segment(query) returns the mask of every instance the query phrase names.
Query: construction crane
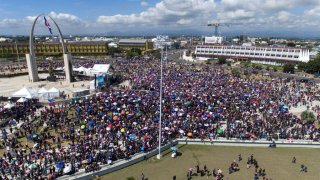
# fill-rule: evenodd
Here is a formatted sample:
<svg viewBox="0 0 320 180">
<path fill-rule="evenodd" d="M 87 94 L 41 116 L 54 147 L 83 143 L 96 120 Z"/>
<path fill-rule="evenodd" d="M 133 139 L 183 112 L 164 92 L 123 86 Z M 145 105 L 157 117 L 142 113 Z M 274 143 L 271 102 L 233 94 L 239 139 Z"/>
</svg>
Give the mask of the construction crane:
<svg viewBox="0 0 320 180">
<path fill-rule="evenodd" d="M 214 35 L 217 36 L 219 35 L 219 29 L 218 29 L 220 25 L 221 27 L 221 24 L 217 22 L 215 23 L 208 23 L 207 26 L 214 26 L 215 27 L 215 31 Z"/>
<path fill-rule="evenodd" d="M 221 35 L 219 33 L 219 27 L 222 26 L 230 27 L 232 25 L 241 25 L 241 23 L 227 23 L 213 22 L 208 22 L 207 25 L 209 27 L 215 26 L 213 27 L 215 27 L 215 31 L 214 35 L 217 36 Z"/>
</svg>

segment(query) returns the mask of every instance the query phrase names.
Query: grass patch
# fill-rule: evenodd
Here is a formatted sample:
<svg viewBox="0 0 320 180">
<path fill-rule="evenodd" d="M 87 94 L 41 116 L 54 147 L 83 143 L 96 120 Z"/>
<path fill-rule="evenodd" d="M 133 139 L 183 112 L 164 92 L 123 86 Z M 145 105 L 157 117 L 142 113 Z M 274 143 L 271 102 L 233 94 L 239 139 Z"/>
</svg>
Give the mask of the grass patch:
<svg viewBox="0 0 320 180">
<path fill-rule="evenodd" d="M 170 157 L 170 153 L 166 155 L 160 160 L 155 161 L 147 160 L 124 169 L 99 177 L 102 179 L 110 180 L 115 179 L 124 180 L 128 177 L 133 177 L 137 179 L 141 178 L 141 173 L 144 173 L 146 178 L 155 180 L 170 179 L 176 174 L 177 179 L 186 179 L 187 170 L 191 167 L 196 166 L 198 162 L 202 170 L 204 165 L 206 165 L 210 171 L 220 168 L 223 171 L 224 175 L 230 179 L 243 180 L 252 179 L 255 171 L 253 167 L 249 169 L 246 168 L 246 160 L 252 153 L 258 161 L 260 167 L 266 170 L 267 177 L 272 177 L 272 179 L 283 179 L 298 180 L 302 179 L 315 180 L 320 178 L 320 168 L 317 162 L 320 162 L 320 158 L 318 155 L 319 149 L 299 148 L 276 148 L 238 147 L 216 146 L 190 145 L 178 146 L 182 155 L 174 159 Z M 239 162 L 240 171 L 229 175 L 228 172 L 228 168 L 233 160 L 238 160 L 238 155 L 242 153 L 243 160 Z M 308 166 L 308 173 L 299 173 L 301 163 Z M 291 161 L 291 160 L 294 155 L 297 159 L 297 163 L 292 165 Z M 198 176 L 191 179 L 207 179 L 207 176 L 201 177 Z M 214 179 L 211 175 L 208 179 Z"/>
</svg>

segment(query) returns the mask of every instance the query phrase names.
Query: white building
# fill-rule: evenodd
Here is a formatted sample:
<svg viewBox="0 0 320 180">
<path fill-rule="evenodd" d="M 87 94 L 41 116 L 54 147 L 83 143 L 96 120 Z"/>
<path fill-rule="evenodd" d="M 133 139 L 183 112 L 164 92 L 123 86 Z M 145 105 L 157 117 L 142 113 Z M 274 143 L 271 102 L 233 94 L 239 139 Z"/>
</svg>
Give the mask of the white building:
<svg viewBox="0 0 320 180">
<path fill-rule="evenodd" d="M 157 37 L 152 39 L 153 45 L 153 46 L 155 49 L 159 49 L 163 47 L 164 46 L 170 47 L 174 44 L 173 43 L 169 38 L 168 36 L 157 36 Z"/>
<path fill-rule="evenodd" d="M 196 57 L 212 57 L 223 56 L 229 58 L 241 59 L 242 60 L 261 61 L 262 63 L 273 64 L 281 64 L 287 62 L 308 62 L 310 59 L 310 54 L 308 49 L 302 48 L 278 47 L 274 47 L 266 46 L 268 47 L 248 46 L 237 46 L 215 45 L 197 45 L 195 52 Z"/>
<path fill-rule="evenodd" d="M 225 37 L 219 36 L 213 36 L 209 37 L 205 37 L 205 44 L 221 44 L 223 42 L 224 38 Z"/>
</svg>

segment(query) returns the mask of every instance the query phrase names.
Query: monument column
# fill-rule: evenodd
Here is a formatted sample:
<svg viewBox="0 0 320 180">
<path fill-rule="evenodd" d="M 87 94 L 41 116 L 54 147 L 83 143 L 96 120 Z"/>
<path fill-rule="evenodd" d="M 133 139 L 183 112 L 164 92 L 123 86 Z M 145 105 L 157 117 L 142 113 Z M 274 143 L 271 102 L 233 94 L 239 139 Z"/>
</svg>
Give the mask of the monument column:
<svg viewBox="0 0 320 180">
<path fill-rule="evenodd" d="M 38 19 L 43 14 L 39 14 L 35 19 L 33 23 L 33 25 L 30 33 L 29 46 L 30 53 L 28 54 L 26 54 L 26 58 L 28 69 L 29 78 L 31 82 L 35 82 L 39 81 L 37 65 L 35 59 L 35 54 L 33 44 L 33 37 L 35 25 Z"/>
<path fill-rule="evenodd" d="M 36 82 L 39 81 L 38 72 L 37 66 L 35 61 L 35 57 L 34 56 L 30 54 L 26 54 L 27 67 L 28 67 L 29 80 L 32 82 Z"/>
<path fill-rule="evenodd" d="M 73 72 L 72 65 L 72 59 L 71 54 L 67 53 L 65 54 L 63 54 L 64 64 L 64 69 L 66 77 L 66 82 L 70 83 L 73 82 L 73 78 L 72 73 Z"/>
</svg>

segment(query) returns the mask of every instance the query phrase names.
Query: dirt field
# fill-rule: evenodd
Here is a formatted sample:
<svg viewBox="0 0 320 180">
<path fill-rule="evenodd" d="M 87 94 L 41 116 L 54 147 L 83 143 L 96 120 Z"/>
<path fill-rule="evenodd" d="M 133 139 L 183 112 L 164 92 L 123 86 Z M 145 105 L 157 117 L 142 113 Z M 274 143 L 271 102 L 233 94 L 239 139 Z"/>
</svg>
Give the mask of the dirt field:
<svg viewBox="0 0 320 180">
<path fill-rule="evenodd" d="M 194 167 L 199 162 L 201 170 L 205 164 L 206 164 L 210 171 L 220 168 L 225 176 L 230 180 L 249 180 L 254 178 L 254 166 L 247 170 L 246 165 L 247 158 L 252 154 L 254 154 L 254 158 L 256 158 L 260 167 L 266 170 L 267 176 L 265 176 L 274 180 L 320 180 L 320 170 L 319 161 L 320 163 L 319 149 L 297 148 L 262 148 L 240 147 L 205 146 L 188 145 L 178 148 L 183 154 L 175 159 L 170 157 L 171 153 L 167 153 L 160 161 L 153 158 L 107 175 L 100 177 L 100 179 L 111 180 L 124 180 L 128 177 L 132 176 L 137 180 L 141 180 L 141 173 L 143 172 L 146 178 L 150 180 L 171 180 L 174 174 L 179 179 L 186 179 L 187 171 L 190 167 Z M 234 160 L 238 161 L 238 154 L 242 153 L 243 160 L 239 163 L 240 171 L 229 175 L 227 170 L 232 161 Z M 305 164 L 308 168 L 308 173 L 300 173 L 300 164 Z M 297 160 L 296 164 L 291 163 L 291 160 L 294 155 Z M 194 177 L 191 179 L 207 179 L 207 176 L 201 177 Z M 214 179 L 213 176 L 209 176 L 209 179 Z"/>
</svg>

